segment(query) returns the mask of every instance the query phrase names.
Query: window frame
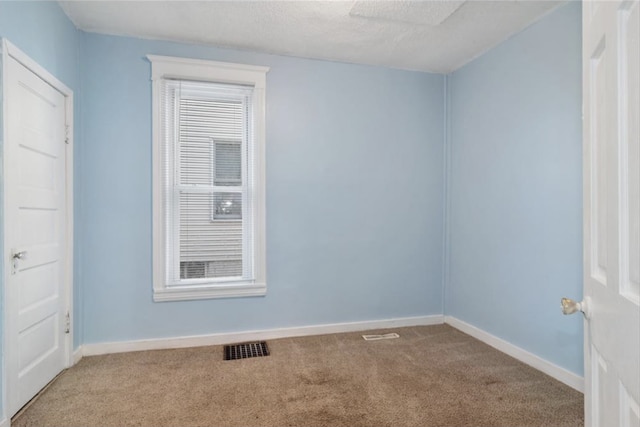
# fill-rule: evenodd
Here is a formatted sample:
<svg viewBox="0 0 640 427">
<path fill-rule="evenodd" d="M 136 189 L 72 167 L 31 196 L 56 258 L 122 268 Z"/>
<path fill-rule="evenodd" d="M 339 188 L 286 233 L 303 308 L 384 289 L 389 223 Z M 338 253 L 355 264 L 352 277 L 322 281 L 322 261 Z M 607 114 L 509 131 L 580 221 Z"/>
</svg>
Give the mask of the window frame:
<svg viewBox="0 0 640 427">
<path fill-rule="evenodd" d="M 157 302 L 252 296 L 262 296 L 266 294 L 267 287 L 266 283 L 265 194 L 265 95 L 267 67 L 194 59 L 153 55 L 147 55 L 147 59 L 151 62 L 152 98 L 152 179 L 153 195 L 152 199 L 153 221 L 153 300 Z M 163 208 L 163 135 L 161 86 L 164 79 L 178 79 L 253 86 L 255 90 L 253 95 L 254 177 L 252 190 L 253 198 L 253 249 L 254 271 L 253 280 L 203 283 L 178 285 L 168 283 L 165 252 L 166 234 L 166 214 Z"/>
</svg>

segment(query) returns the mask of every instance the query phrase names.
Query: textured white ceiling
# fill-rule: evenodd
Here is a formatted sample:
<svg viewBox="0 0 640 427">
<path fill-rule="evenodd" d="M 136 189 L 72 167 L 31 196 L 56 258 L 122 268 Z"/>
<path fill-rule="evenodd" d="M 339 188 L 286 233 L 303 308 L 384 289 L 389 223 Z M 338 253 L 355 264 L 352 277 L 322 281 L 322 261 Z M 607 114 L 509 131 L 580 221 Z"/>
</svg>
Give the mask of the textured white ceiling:
<svg viewBox="0 0 640 427">
<path fill-rule="evenodd" d="M 446 0 L 416 1 L 378 1 L 364 0 L 355 2 L 350 11 L 350 16 L 358 16 L 366 18 L 391 21 L 402 23 L 422 25 L 438 25 L 441 23 L 461 6 L 465 1 Z"/>
<path fill-rule="evenodd" d="M 62 7 L 77 27 L 85 31 L 147 38 L 197 43 L 294 56 L 375 65 L 395 68 L 445 73 L 453 71 L 524 28 L 564 1 L 484 1 L 474 0 L 406 1 L 402 0 L 334 1 L 190 1 L 113 1 L 87 0 L 83 1 L 60 1 Z"/>
</svg>

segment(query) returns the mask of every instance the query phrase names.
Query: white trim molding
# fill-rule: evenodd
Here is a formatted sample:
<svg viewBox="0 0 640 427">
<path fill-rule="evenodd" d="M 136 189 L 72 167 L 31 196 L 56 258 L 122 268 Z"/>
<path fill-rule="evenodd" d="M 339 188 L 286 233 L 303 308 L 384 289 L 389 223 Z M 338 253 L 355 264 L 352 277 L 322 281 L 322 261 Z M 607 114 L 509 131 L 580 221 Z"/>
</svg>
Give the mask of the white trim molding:
<svg viewBox="0 0 640 427">
<path fill-rule="evenodd" d="M 80 346 L 74 350 L 72 354 L 72 366 L 73 366 L 79 362 L 82 359 L 83 355 L 83 348 L 84 347 Z"/>
<path fill-rule="evenodd" d="M 14 45 L 8 40 L 8 39 L 4 38 L 2 39 L 3 47 L 3 51 L 27 68 L 61 93 L 66 96 L 71 96 L 74 92 L 61 81 L 25 53 Z"/>
<path fill-rule="evenodd" d="M 266 273 L 266 196 L 265 101 L 266 74 L 268 67 L 175 57 L 146 55 L 151 64 L 152 94 L 152 171 L 153 195 L 152 205 L 153 241 L 153 298 L 154 302 L 236 297 L 254 297 L 267 295 Z M 253 221 L 242 222 L 243 232 L 243 260 L 253 260 L 244 265 L 242 277 L 215 280 L 211 278 L 202 279 L 194 284 L 181 279 L 175 279 L 171 272 L 173 262 L 180 263 L 167 254 L 167 248 L 177 245 L 171 236 L 178 228 L 173 229 L 172 222 L 175 217 L 170 208 L 178 210 L 170 197 L 166 197 L 165 179 L 171 182 L 163 167 L 171 157 L 164 150 L 165 144 L 172 147 L 172 142 L 165 137 L 166 131 L 163 98 L 163 84 L 172 79 L 239 85 L 252 87 L 251 99 L 252 137 L 247 143 L 248 164 L 252 165 L 245 180 L 242 193 L 250 202 L 242 204 L 250 207 Z M 247 243 L 249 235 L 252 239 L 252 244 Z"/>
<path fill-rule="evenodd" d="M 88 344 L 81 346 L 73 352 L 75 364 L 84 356 L 88 356 L 137 351 L 169 349 L 227 344 L 239 342 L 308 336 L 338 333 L 354 332 L 415 326 L 423 326 L 436 325 L 445 323 L 538 370 L 571 387 L 580 392 L 584 392 L 584 378 L 573 373 L 519 347 L 452 316 L 433 315 L 366 321 L 339 323 L 272 329 L 237 332 L 230 332 L 192 336 L 162 338 Z"/>
<path fill-rule="evenodd" d="M 470 324 L 451 316 L 444 316 L 445 323 L 479 340 L 504 353 L 544 373 L 578 391 L 584 393 L 584 378 L 536 355 L 527 351 Z"/>
<path fill-rule="evenodd" d="M 266 74 L 270 67 L 244 64 L 231 63 L 180 57 L 172 57 L 148 54 L 147 59 L 153 64 L 152 73 L 152 80 L 157 80 L 163 78 L 183 78 L 187 77 L 203 81 L 207 81 L 222 82 L 232 84 L 250 84 L 257 88 L 264 89 L 266 85 Z"/>
<path fill-rule="evenodd" d="M 384 329 L 400 327 L 436 325 L 444 323 L 444 317 L 440 315 L 432 315 L 428 316 L 409 317 L 380 320 L 317 325 L 241 332 L 233 332 L 204 335 L 117 342 L 86 344 L 82 346 L 81 353 L 86 356 L 136 351 L 167 349 L 227 344 L 240 342 L 306 336 Z"/>
</svg>

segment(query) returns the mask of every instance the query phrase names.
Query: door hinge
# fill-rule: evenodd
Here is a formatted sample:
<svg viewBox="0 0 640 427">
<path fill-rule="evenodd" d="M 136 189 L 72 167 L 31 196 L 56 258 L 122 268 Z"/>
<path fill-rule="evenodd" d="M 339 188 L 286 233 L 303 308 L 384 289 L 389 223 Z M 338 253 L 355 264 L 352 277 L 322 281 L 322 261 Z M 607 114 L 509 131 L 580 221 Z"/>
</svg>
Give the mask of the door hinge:
<svg viewBox="0 0 640 427">
<path fill-rule="evenodd" d="M 65 332 L 66 334 L 70 333 L 70 314 L 71 313 L 67 312 L 65 318 Z"/>
<path fill-rule="evenodd" d="M 69 138 L 70 132 L 70 126 L 65 124 L 65 143 L 68 144 L 70 143 L 70 136 Z"/>
</svg>

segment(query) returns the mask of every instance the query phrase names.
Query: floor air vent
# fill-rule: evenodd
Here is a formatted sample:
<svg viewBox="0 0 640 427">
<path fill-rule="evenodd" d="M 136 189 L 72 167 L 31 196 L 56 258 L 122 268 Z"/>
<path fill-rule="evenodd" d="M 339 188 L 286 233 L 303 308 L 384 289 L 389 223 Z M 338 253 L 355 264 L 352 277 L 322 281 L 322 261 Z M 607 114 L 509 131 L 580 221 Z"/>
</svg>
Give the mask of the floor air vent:
<svg viewBox="0 0 640 427">
<path fill-rule="evenodd" d="M 269 355 L 269 350 L 266 341 L 259 341 L 261 342 L 244 343 L 224 346 L 224 360 L 235 360 L 254 357 L 261 357 Z"/>
<path fill-rule="evenodd" d="M 389 334 L 377 335 L 362 335 L 363 339 L 369 341 L 399 338 L 400 336 L 396 333 L 387 333 Z"/>
</svg>

